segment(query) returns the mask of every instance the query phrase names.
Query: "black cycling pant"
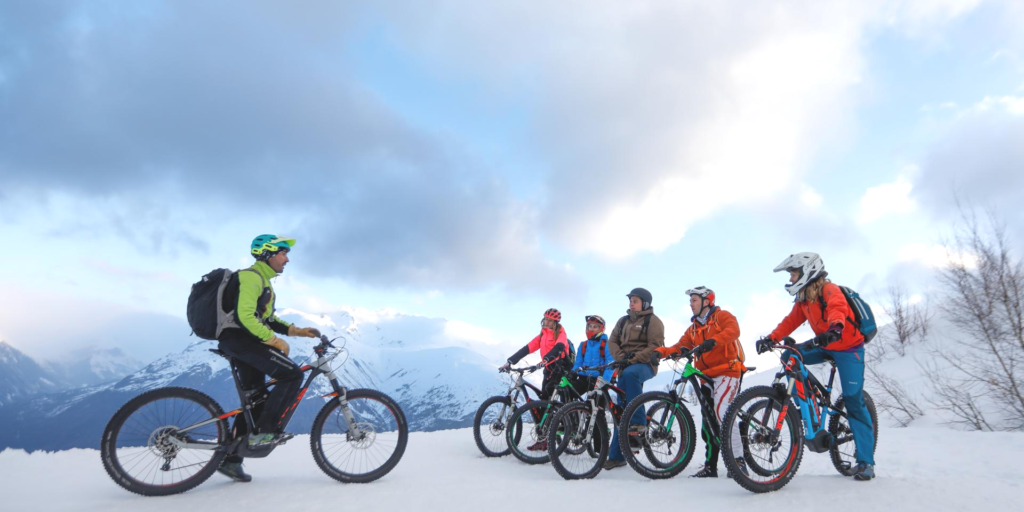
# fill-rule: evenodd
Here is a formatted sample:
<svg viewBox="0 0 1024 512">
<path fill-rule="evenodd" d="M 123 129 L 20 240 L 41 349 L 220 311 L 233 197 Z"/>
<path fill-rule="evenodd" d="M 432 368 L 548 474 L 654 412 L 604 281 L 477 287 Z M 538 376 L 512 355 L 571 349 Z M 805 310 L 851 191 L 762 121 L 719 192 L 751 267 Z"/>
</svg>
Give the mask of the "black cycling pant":
<svg viewBox="0 0 1024 512">
<path fill-rule="evenodd" d="M 293 403 L 301 386 L 303 373 L 298 365 L 276 349 L 268 345 L 247 339 L 228 339 L 221 340 L 218 348 L 232 357 L 235 361 L 243 390 L 253 389 L 264 384 L 267 376 L 278 380 L 273 386 L 266 401 L 251 411 L 259 433 L 272 433 L 278 431 L 285 412 Z M 236 436 L 246 434 L 248 429 L 243 415 L 235 415 L 234 429 Z"/>
</svg>

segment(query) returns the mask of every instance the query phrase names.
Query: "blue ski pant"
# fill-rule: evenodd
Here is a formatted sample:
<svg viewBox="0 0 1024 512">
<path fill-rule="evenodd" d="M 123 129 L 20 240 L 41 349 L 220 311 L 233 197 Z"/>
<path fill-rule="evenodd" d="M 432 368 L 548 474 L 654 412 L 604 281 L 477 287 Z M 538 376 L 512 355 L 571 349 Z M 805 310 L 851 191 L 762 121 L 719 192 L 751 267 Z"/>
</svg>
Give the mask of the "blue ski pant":
<svg viewBox="0 0 1024 512">
<path fill-rule="evenodd" d="M 831 356 L 836 364 L 845 405 L 856 448 L 856 461 L 874 465 L 874 436 L 872 420 L 864 400 L 863 390 L 865 369 L 864 356 L 864 349 L 863 345 L 854 350 L 848 351 L 827 351 L 821 348 L 812 348 L 801 352 L 805 366 L 824 363 L 826 354 Z"/>
<path fill-rule="evenodd" d="M 643 393 L 643 383 L 654 377 L 654 371 L 650 364 L 643 363 L 637 363 L 629 366 L 622 371 L 617 382 L 625 394 L 624 400 L 620 405 L 624 408 L 632 400 Z M 619 431 L 616 425 L 610 448 L 609 459 L 621 461 L 625 460 L 619 445 Z M 630 419 L 630 424 L 645 424 L 645 411 L 640 407 Z"/>
</svg>

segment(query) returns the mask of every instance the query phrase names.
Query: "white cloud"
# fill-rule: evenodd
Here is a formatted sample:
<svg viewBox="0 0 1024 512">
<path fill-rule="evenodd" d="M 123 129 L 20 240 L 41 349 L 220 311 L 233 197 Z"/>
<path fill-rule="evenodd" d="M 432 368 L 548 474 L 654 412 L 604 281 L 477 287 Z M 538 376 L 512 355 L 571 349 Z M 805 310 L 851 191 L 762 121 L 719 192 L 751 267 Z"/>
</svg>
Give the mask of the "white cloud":
<svg viewBox="0 0 1024 512">
<path fill-rule="evenodd" d="M 823 203 L 823 197 L 812 188 L 806 185 L 802 185 L 802 190 L 800 196 L 801 202 L 806 206 L 812 208 L 817 208 Z"/>
<path fill-rule="evenodd" d="M 940 244 L 929 246 L 925 244 L 916 243 L 903 246 L 899 249 L 898 256 L 899 261 L 918 262 L 933 268 L 944 268 L 956 264 L 961 264 L 968 268 L 977 268 L 978 259 L 976 255 L 961 253 Z"/>
<path fill-rule="evenodd" d="M 910 196 L 913 186 L 910 182 L 901 178 L 896 182 L 868 188 L 861 200 L 859 219 L 859 224 L 866 224 L 892 214 L 908 213 L 915 209 L 916 203 Z"/>
<path fill-rule="evenodd" d="M 462 321 L 452 320 L 448 320 L 445 325 L 444 332 L 446 336 L 455 340 L 476 343 L 482 343 L 488 345 L 502 345 L 505 341 L 496 336 L 491 330 L 473 325 Z"/>
<path fill-rule="evenodd" d="M 1014 115 L 1024 115 L 1024 97 L 1010 96 L 995 97 L 987 96 L 982 100 L 969 109 L 968 112 L 985 112 L 990 110 L 999 109 L 1003 110 L 1008 113 Z"/>
</svg>

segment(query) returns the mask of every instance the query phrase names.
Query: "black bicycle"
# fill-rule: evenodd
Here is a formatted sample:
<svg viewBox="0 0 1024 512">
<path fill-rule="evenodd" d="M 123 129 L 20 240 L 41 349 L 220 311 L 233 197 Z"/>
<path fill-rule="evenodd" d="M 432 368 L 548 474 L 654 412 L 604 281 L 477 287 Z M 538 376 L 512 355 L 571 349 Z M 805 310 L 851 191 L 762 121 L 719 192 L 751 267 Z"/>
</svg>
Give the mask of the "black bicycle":
<svg viewBox="0 0 1024 512">
<path fill-rule="evenodd" d="M 510 417 L 506 431 L 506 442 L 513 455 L 519 460 L 528 464 L 541 464 L 546 463 L 550 460 L 547 447 L 547 427 L 550 423 L 555 413 L 564 404 L 579 399 L 580 395 L 567 377 L 563 375 L 549 400 L 532 400 L 517 408 Z"/>
<path fill-rule="evenodd" d="M 250 432 L 255 432 L 256 421 L 250 410 L 266 400 L 268 388 L 277 381 L 273 379 L 254 389 L 242 389 L 236 363 L 220 350 L 210 351 L 229 359 L 242 407 L 225 413 L 217 402 L 207 395 L 192 389 L 177 387 L 160 388 L 143 393 L 128 402 L 117 411 L 104 430 L 101 442 L 101 457 L 106 471 L 117 484 L 131 492 L 147 496 L 161 496 L 184 492 L 201 484 L 215 472 L 228 454 L 254 458 L 265 457 L 291 437 L 287 435 L 269 446 L 249 448 L 246 434 L 234 437 L 227 420 L 242 413 Z M 325 373 L 335 390 L 322 398 L 329 399 L 314 420 L 310 437 L 312 454 L 319 467 L 330 477 L 345 483 L 364 483 L 378 479 L 392 470 L 403 456 L 408 438 L 408 426 L 403 412 L 395 401 L 379 391 L 368 389 L 349 390 L 341 384 L 330 363 L 346 350 L 342 347 L 335 347 L 326 336 L 321 336 L 321 342 L 313 348 L 316 362 L 300 368 L 311 373 L 281 422 L 284 429 L 314 378 Z"/>
<path fill-rule="evenodd" d="M 695 452 L 697 434 L 693 418 L 686 405 L 686 389 L 688 385 L 694 390 L 701 413 L 715 439 L 720 439 L 720 426 L 714 410 L 714 404 L 700 391 L 702 382 L 713 383 L 712 379 L 694 367 L 691 362 L 700 354 L 699 348 L 693 351 L 685 350 L 669 357 L 674 361 L 685 361 L 684 366 L 673 368 L 678 376 L 668 391 L 652 391 L 639 395 L 628 404 L 622 416 L 630 419 L 638 410 L 642 410 L 647 424 L 629 431 L 629 435 L 620 435 L 620 447 L 629 465 L 640 474 L 651 479 L 662 479 L 674 477 L 686 468 Z"/>
<path fill-rule="evenodd" d="M 837 370 L 834 360 L 826 353 L 825 360 L 831 367 L 827 385 L 823 385 L 805 366 L 799 350 L 808 349 L 814 339 L 796 346 L 793 339 L 786 337 L 783 346 L 778 347 L 783 365 L 771 386 L 755 386 L 740 393 L 734 400 L 723 420 L 723 453 L 740 453 L 749 472 L 737 471 L 738 463 L 730 457 L 725 457 L 725 464 L 732 474 L 735 481 L 749 491 L 760 493 L 778 490 L 787 484 L 795 475 L 801 462 L 804 447 L 818 453 L 829 452 L 834 468 L 842 474 L 847 475 L 855 462 L 855 447 L 843 398 L 833 401 L 831 395 Z M 873 432 L 877 449 L 878 427 L 877 414 L 873 400 L 867 392 L 863 391 L 864 400 L 873 424 Z M 733 429 L 739 429 L 742 446 L 733 452 L 731 434 Z"/>
<path fill-rule="evenodd" d="M 623 417 L 623 409 L 612 398 L 611 393 L 616 393 L 620 402 L 624 400 L 625 392 L 616 386 L 618 371 L 626 365 L 622 362 L 615 362 L 605 365 L 579 368 L 577 372 L 596 371 L 599 376 L 593 379 L 595 385 L 580 400 L 565 404 L 558 408 L 547 430 L 547 444 L 548 454 L 553 467 L 565 480 L 590 479 L 599 473 L 608 455 L 612 432 L 608 425 L 606 415 L 610 412 L 616 425 Z M 605 380 L 601 375 L 608 368 L 615 368 L 611 381 Z"/>
<path fill-rule="evenodd" d="M 499 395 L 488 398 L 479 407 L 474 418 L 473 431 L 475 441 L 480 451 L 487 457 L 500 457 L 510 454 L 509 444 L 506 439 L 506 432 L 513 413 L 519 406 L 535 400 L 529 395 L 531 389 L 538 398 L 542 393 L 540 389 L 525 380 L 524 375 L 529 374 L 543 368 L 542 364 L 532 366 L 498 371 L 508 373 L 511 378 L 509 388 L 505 395 Z M 520 441 L 516 437 L 515 444 Z M 516 429 L 521 433 L 523 429 Z"/>
</svg>

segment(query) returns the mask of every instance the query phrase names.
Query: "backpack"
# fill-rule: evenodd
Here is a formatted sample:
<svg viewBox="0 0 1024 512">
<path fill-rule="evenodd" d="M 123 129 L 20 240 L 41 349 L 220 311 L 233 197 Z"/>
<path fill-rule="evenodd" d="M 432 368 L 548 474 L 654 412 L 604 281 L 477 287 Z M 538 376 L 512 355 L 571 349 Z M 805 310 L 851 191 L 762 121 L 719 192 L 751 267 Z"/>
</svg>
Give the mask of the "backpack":
<svg viewBox="0 0 1024 512">
<path fill-rule="evenodd" d="M 737 354 L 737 360 L 742 363 L 745 363 L 745 353 L 742 344 L 738 338 L 734 342 Z"/>
<path fill-rule="evenodd" d="M 637 340 L 643 340 L 646 336 L 652 315 L 645 315 L 643 319 L 643 324 L 639 335 Z M 617 323 L 616 328 L 620 328 L 620 332 L 625 329 L 625 324 L 628 322 L 629 316 L 627 315 L 621 318 Z"/>
<path fill-rule="evenodd" d="M 606 360 L 606 349 L 605 349 L 607 342 L 607 337 L 601 341 L 599 349 L 600 349 L 600 355 L 602 360 Z M 580 347 L 581 356 L 585 358 L 585 355 L 589 339 L 581 343 L 581 349 Z"/>
<path fill-rule="evenodd" d="M 240 327 L 235 320 L 235 310 L 224 312 L 222 306 L 224 291 L 232 276 L 241 271 L 251 271 L 258 274 L 255 270 L 245 269 L 238 271 L 233 271 L 223 268 L 218 268 L 206 274 L 197 282 L 193 284 L 187 303 L 187 319 L 193 334 L 203 339 L 216 340 L 225 327 Z"/>
<path fill-rule="evenodd" d="M 574 364 L 576 359 L 576 350 L 574 346 L 570 340 L 566 336 L 566 343 L 568 346 L 567 350 L 568 354 L 567 359 L 571 367 Z"/>
<path fill-rule="evenodd" d="M 857 292 L 846 286 L 839 286 L 855 318 L 847 318 L 848 321 L 858 328 L 864 338 L 864 344 L 869 343 L 877 333 L 877 325 L 872 311 L 870 307 L 860 296 Z M 823 295 L 820 299 L 822 304 L 822 316 L 824 320 L 825 303 Z"/>
</svg>

